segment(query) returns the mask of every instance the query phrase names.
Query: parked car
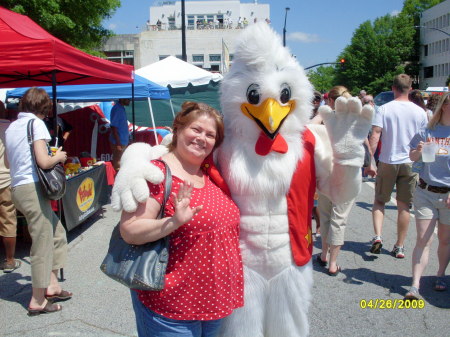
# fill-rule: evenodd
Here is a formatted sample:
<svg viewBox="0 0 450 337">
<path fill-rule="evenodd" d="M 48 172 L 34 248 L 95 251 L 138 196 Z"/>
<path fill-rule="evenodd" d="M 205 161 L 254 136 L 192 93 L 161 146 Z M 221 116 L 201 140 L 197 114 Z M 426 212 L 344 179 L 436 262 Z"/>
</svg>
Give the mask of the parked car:
<svg viewBox="0 0 450 337">
<path fill-rule="evenodd" d="M 394 96 L 393 91 L 384 91 L 386 92 L 382 92 L 375 96 L 374 101 L 375 105 L 378 107 L 391 101 L 394 100 Z"/>
</svg>

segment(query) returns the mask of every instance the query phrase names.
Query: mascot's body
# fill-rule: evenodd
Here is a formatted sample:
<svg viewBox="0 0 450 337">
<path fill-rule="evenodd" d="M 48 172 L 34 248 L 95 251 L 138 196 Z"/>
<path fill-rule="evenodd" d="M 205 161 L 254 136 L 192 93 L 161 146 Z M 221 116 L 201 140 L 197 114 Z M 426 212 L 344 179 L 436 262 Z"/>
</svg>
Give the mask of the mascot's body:
<svg viewBox="0 0 450 337">
<path fill-rule="evenodd" d="M 312 278 L 312 247 L 311 214 L 316 183 L 320 191 L 336 202 L 343 202 L 354 198 L 359 191 L 360 181 L 359 171 L 362 164 L 362 142 L 370 126 L 371 110 L 361 111 L 361 104 L 355 99 L 336 101 L 336 111 L 340 108 L 344 112 L 336 115 L 327 108 L 322 111 L 327 129 L 323 126 L 306 126 L 310 116 L 313 89 L 304 72 L 286 48 L 282 47 L 280 39 L 264 22 L 247 27 L 237 42 L 232 68 L 221 83 L 221 103 L 225 126 L 225 141 L 215 152 L 217 165 L 241 214 L 241 233 L 240 239 L 244 265 L 245 281 L 244 285 L 245 305 L 224 320 L 221 333 L 222 337 L 291 337 L 306 336 L 309 330 L 307 315 L 311 298 Z M 129 179 L 121 176 L 121 181 L 113 196 L 114 202 L 121 193 L 116 209 L 130 203 L 131 193 L 125 186 Z M 136 177 L 136 162 L 132 155 L 125 153 L 120 174 L 128 172 Z M 155 149 L 150 156 L 161 155 Z M 130 188 L 138 189 L 136 184 Z"/>
</svg>

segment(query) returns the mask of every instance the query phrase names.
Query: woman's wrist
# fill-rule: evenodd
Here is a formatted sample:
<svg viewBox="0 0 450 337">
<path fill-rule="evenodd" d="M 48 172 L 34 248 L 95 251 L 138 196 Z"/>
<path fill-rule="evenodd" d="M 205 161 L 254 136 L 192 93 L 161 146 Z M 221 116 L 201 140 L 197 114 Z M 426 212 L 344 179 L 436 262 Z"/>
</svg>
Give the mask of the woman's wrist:
<svg viewBox="0 0 450 337">
<path fill-rule="evenodd" d="M 177 220 L 175 216 L 172 216 L 170 219 L 170 220 L 174 226 L 175 228 L 176 229 L 177 229 L 183 225 L 183 223 L 182 223 L 178 220 Z"/>
</svg>

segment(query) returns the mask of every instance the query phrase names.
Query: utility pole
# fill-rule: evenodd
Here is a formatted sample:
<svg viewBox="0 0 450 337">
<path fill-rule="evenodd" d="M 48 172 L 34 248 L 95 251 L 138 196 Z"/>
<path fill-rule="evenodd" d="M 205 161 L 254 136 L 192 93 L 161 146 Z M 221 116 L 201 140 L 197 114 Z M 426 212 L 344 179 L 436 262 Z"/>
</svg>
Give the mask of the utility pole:
<svg viewBox="0 0 450 337">
<path fill-rule="evenodd" d="M 187 62 L 186 45 L 186 34 L 185 15 L 185 0 L 181 0 L 181 8 L 182 24 L 182 28 L 181 26 L 182 32 L 182 60 L 186 62 Z"/>
</svg>

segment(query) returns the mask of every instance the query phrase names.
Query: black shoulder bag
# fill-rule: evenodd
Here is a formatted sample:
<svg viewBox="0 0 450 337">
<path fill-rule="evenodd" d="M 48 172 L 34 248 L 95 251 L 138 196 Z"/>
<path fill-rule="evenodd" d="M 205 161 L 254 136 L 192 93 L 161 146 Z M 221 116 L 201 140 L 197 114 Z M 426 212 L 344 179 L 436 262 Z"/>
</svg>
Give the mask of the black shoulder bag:
<svg viewBox="0 0 450 337">
<path fill-rule="evenodd" d="M 66 178 L 64 168 L 61 163 L 57 163 L 52 169 L 44 169 L 40 168 L 36 161 L 33 144 L 33 127 L 34 119 L 29 119 L 27 126 L 27 133 L 28 141 L 30 148 L 30 152 L 37 171 L 40 183 L 42 190 L 48 199 L 54 200 L 58 200 L 64 196 L 66 189 Z"/>
<path fill-rule="evenodd" d="M 101 265 L 100 268 L 107 276 L 131 289 L 154 291 L 162 290 L 164 287 L 166 270 L 169 257 L 169 237 L 167 236 L 156 241 L 147 243 L 142 245 L 134 245 L 126 243 L 120 235 L 120 222 L 114 229 L 110 240 L 108 252 Z M 157 220 L 163 218 L 165 213 L 165 205 L 171 194 L 172 178 L 170 169 L 166 163 L 162 161 L 165 166 L 165 175 L 164 198 Z"/>
</svg>

